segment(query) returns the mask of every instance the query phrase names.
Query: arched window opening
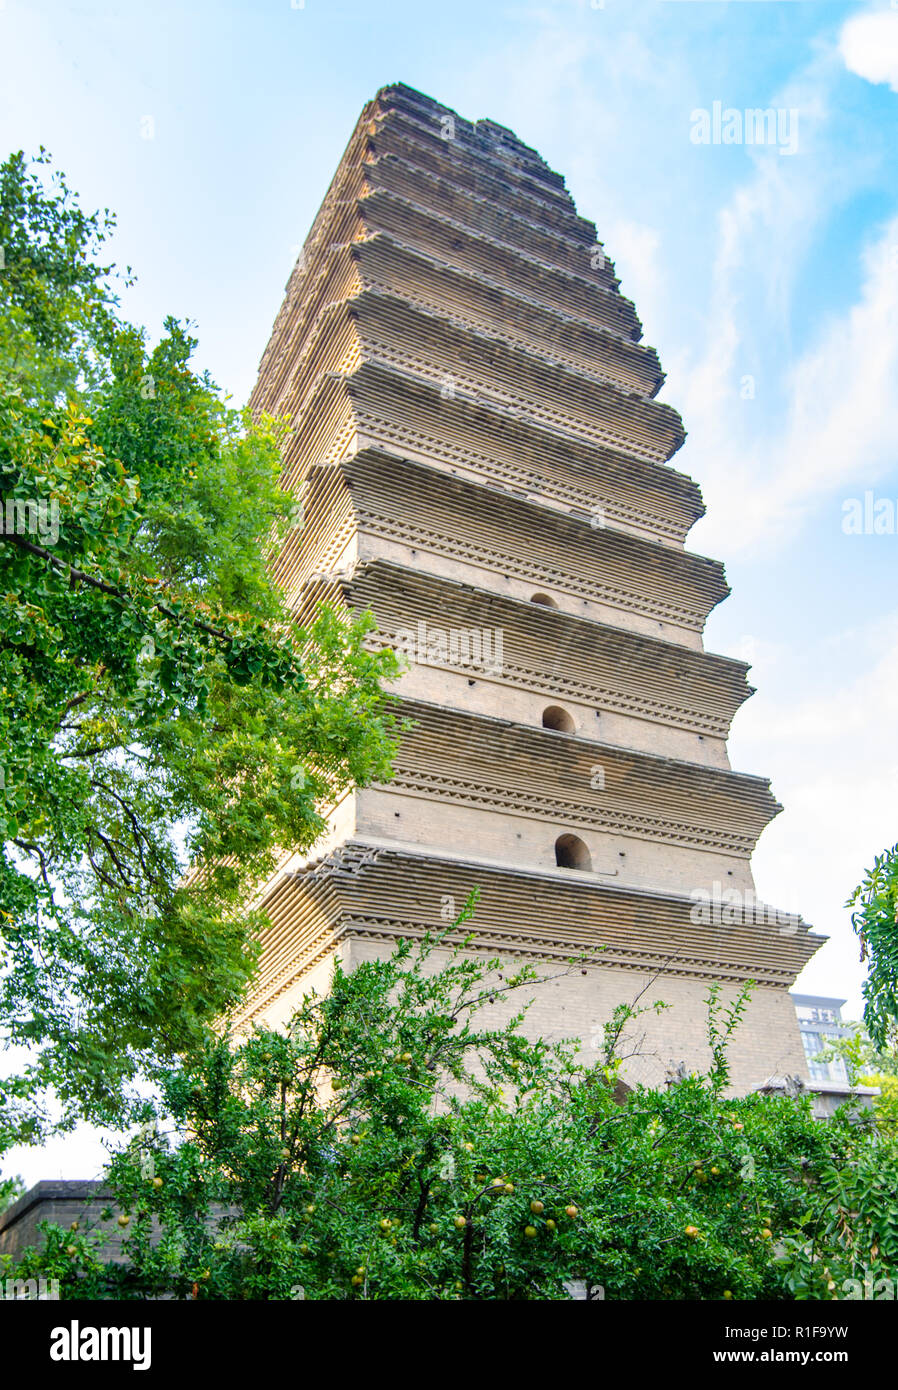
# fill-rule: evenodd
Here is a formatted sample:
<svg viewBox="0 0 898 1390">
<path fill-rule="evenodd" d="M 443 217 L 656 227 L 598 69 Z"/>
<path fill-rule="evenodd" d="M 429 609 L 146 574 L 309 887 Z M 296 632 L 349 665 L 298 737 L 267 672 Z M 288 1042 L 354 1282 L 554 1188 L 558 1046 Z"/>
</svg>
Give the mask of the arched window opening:
<svg viewBox="0 0 898 1390">
<path fill-rule="evenodd" d="M 591 870 L 591 857 L 585 843 L 575 835 L 568 833 L 561 835 L 556 841 L 555 846 L 556 866 L 587 872 Z"/>
<path fill-rule="evenodd" d="M 542 724 L 544 728 L 567 733 L 572 733 L 575 729 L 575 721 L 568 711 L 560 706 L 550 706 L 544 709 L 542 716 Z"/>
<path fill-rule="evenodd" d="M 540 605 L 556 609 L 558 608 L 557 602 L 550 596 L 544 593 L 537 593 L 531 596 L 531 602 Z"/>
</svg>

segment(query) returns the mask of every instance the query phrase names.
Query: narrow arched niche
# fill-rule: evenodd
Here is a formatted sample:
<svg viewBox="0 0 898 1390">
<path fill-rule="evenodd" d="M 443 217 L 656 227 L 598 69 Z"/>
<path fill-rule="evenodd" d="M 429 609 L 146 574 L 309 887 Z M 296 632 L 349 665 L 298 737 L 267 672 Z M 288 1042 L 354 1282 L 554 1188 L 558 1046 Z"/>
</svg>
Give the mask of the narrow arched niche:
<svg viewBox="0 0 898 1390">
<path fill-rule="evenodd" d="M 591 856 L 585 843 L 575 835 L 568 833 L 559 836 L 555 843 L 556 866 L 582 871 L 591 871 Z"/>
<path fill-rule="evenodd" d="M 542 724 L 544 728 L 567 733 L 573 733 L 576 727 L 573 717 L 563 707 L 554 705 L 544 708 L 542 716 Z"/>
<path fill-rule="evenodd" d="M 556 609 L 558 608 L 557 602 L 550 596 L 544 593 L 536 593 L 531 596 L 531 603 Z"/>
</svg>

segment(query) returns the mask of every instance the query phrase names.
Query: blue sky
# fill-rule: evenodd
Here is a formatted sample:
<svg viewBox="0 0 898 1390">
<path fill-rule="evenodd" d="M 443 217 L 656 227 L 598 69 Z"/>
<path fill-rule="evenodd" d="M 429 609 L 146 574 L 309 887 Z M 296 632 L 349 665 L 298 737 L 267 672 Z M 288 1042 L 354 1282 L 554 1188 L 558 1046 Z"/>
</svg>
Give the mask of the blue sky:
<svg viewBox="0 0 898 1390">
<path fill-rule="evenodd" d="M 832 938 L 802 975 L 801 988 L 859 1001 L 858 951 L 842 903 L 875 853 L 897 839 L 898 596 L 895 583 L 898 534 L 844 535 L 842 503 L 866 492 L 898 504 L 898 14 L 890 4 L 789 0 L 546 0 L 543 4 L 359 2 L 355 0 L 214 0 L 113 4 L 105 0 L 0 0 L 0 127 L 4 149 L 48 147 L 87 206 L 109 206 L 119 216 L 114 255 L 139 276 L 124 309 L 156 334 L 167 312 L 195 321 L 201 362 L 241 402 L 249 392 L 289 271 L 363 103 L 389 81 L 404 80 L 472 118 L 489 117 L 511 127 L 563 174 L 582 214 L 593 220 L 669 376 L 661 396 L 681 411 L 689 438 L 673 462 L 703 487 L 709 514 L 690 535 L 690 547 L 724 560 L 734 593 L 709 620 L 707 646 L 751 660 L 757 693 L 736 719 L 730 746 L 734 767 L 770 776 L 785 811 L 763 836 L 754 864 L 760 895 L 804 916 Z M 693 143 L 694 112 L 771 107 L 796 114 L 797 146 Z M 44 1155 L 33 1175 L 53 1177 Z"/>
</svg>

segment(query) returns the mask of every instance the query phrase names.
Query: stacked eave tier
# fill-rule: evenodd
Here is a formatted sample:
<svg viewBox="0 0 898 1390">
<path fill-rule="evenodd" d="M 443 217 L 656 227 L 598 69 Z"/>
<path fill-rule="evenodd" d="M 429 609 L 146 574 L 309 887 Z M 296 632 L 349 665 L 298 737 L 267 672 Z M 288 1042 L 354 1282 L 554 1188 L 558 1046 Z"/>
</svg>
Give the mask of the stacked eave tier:
<svg viewBox="0 0 898 1390">
<path fill-rule="evenodd" d="M 381 560 L 360 564 L 347 579 L 315 579 L 306 586 L 298 614 L 300 622 L 309 623 L 321 602 L 355 612 L 372 611 L 378 625 L 370 645 L 407 650 L 397 634 L 417 630 L 417 624 L 447 629 L 500 631 L 504 650 L 499 669 L 477 674 L 478 679 L 536 693 L 544 701 L 570 698 L 600 712 L 618 713 L 706 737 L 725 739 L 734 714 L 753 691 L 746 679 L 748 664 L 593 621 L 528 601 L 520 600 Z M 458 670 L 447 661 L 443 668 L 448 672 Z M 440 666 L 439 660 L 430 655 L 429 664 Z"/>
<path fill-rule="evenodd" d="M 262 901 L 271 925 L 263 933 L 260 969 L 243 1016 L 244 1022 L 276 1003 L 279 997 L 349 937 L 391 944 L 399 938 L 446 931 L 441 914 L 447 899 L 462 905 L 476 886 L 481 894 L 473 922 L 464 927 L 473 949 L 549 962 L 584 956 L 591 965 L 676 975 L 737 984 L 752 980 L 761 985 L 788 988 L 824 938 L 809 933 L 807 924 L 785 915 L 772 921 L 769 911 L 752 908 L 732 913 L 726 925 L 708 927 L 689 919 L 694 903 L 687 897 L 598 884 L 573 874 L 497 868 L 460 859 L 386 848 L 356 840 L 299 872 L 278 874 Z"/>
<path fill-rule="evenodd" d="M 680 547 L 704 509 L 698 487 L 687 475 L 588 440 L 559 434 L 515 408 L 466 393 L 460 385 L 449 394 L 435 381 L 412 377 L 383 362 L 361 364 L 352 375 L 321 377 L 284 449 L 284 485 L 296 490 L 316 463 L 333 464 L 368 448 L 396 457 L 424 463 L 508 489 L 523 499 L 536 496 L 547 505 L 588 519 L 595 529 L 605 523 Z"/>
<path fill-rule="evenodd" d="M 353 546 L 352 560 L 375 558 L 377 553 L 430 570 L 452 565 L 458 578 L 535 585 L 588 615 L 655 633 L 669 625 L 685 641 L 697 645 L 709 611 L 728 594 L 721 563 L 608 527 L 592 527 L 590 523 L 423 465 L 367 449 L 338 465 L 312 469 L 304 499 L 305 526 L 286 538 L 274 568 L 278 581 L 295 601 L 311 574 L 337 567 Z"/>
<path fill-rule="evenodd" d="M 654 395 L 662 378 L 655 353 L 635 346 L 642 332 L 632 303 L 620 294 L 613 268 L 605 258 L 592 225 L 579 217 L 560 180 L 534 155 L 526 174 L 496 141 L 464 138 L 469 125 L 458 118 L 459 138 L 440 140 L 442 107 L 435 107 L 425 123 L 407 110 L 380 106 L 374 118 L 362 116 L 295 268 L 263 362 L 254 404 L 273 411 L 282 409 L 285 382 L 319 312 L 370 283 L 523 342 L 527 309 L 534 316 L 529 339 L 563 360 L 596 370 Z M 366 262 L 352 259 L 358 246 L 371 239 L 384 244 L 372 250 Z M 557 183 L 548 185 L 532 176 L 536 164 Z"/>
<path fill-rule="evenodd" d="M 459 394 L 495 407 L 502 417 L 524 417 L 562 439 L 573 438 L 618 451 L 644 462 L 663 465 L 683 442 L 684 434 L 679 415 L 671 407 L 549 360 L 533 352 L 453 323 L 446 317 L 416 308 L 404 300 L 367 291 L 353 300 L 332 306 L 322 314 L 304 352 L 296 361 L 290 387 L 279 407 L 292 420 L 299 419 L 323 376 L 353 374 L 364 362 L 398 370 L 411 381 L 430 382 L 444 395 Z"/>
<path fill-rule="evenodd" d="M 762 831 L 781 809 L 766 779 L 623 748 L 417 700 L 400 700 L 401 716 L 414 721 L 400 741 L 388 790 L 540 820 L 564 831 L 583 829 L 721 853 L 748 860 Z"/>
</svg>

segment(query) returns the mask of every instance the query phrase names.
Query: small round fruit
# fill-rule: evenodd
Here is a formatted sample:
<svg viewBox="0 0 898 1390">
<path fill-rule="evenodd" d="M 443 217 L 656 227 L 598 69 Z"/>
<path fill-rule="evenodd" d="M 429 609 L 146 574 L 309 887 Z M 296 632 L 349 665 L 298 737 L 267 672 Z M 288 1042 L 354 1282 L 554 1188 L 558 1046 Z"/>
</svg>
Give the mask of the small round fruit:
<svg viewBox="0 0 898 1390">
<path fill-rule="evenodd" d="M 362 1285 L 364 1281 L 363 1276 L 357 1274 L 352 1276 L 351 1283 L 353 1287 L 358 1287 Z"/>
<path fill-rule="evenodd" d="M 710 1170 L 712 1176 L 718 1176 L 720 1172 L 720 1168 L 716 1166 L 712 1166 Z"/>
<path fill-rule="evenodd" d="M 392 1221 L 388 1218 L 382 1218 L 379 1222 L 380 1229 L 384 1231 L 389 1231 L 392 1225 Z"/>
<path fill-rule="evenodd" d="M 690 1224 L 685 1227 L 685 1234 L 691 1238 L 695 1238 L 698 1234 L 698 1228 L 695 1226 Z"/>
<path fill-rule="evenodd" d="M 505 1184 L 503 1178 L 496 1178 L 492 1179 L 491 1186 L 496 1189 L 503 1188 L 504 1190 Z"/>
<path fill-rule="evenodd" d="M 351 1137 L 351 1143 L 354 1145 L 359 1145 L 361 1142 L 361 1137 L 357 1134 L 353 1134 Z"/>
<path fill-rule="evenodd" d="M 464 1286 L 462 1280 L 458 1280 L 454 1282 L 456 1291 L 462 1291 Z"/>
<path fill-rule="evenodd" d="M 524 1229 L 524 1234 L 526 1238 L 531 1239 L 535 1238 L 537 1234 L 537 1229 L 531 1225 L 527 1225 Z"/>
<path fill-rule="evenodd" d="M 466 1142 L 463 1146 L 467 1152 L 474 1152 L 474 1144 L 470 1142 Z"/>
<path fill-rule="evenodd" d="M 737 1122 L 732 1126 L 736 1132 L 740 1132 L 744 1130 L 744 1126 L 741 1122 Z"/>
<path fill-rule="evenodd" d="M 556 1222 L 550 1218 L 546 1220 L 546 1228 L 551 1231 L 554 1231 L 556 1228 Z"/>
<path fill-rule="evenodd" d="M 771 1239 L 773 1234 L 771 1229 L 768 1227 L 764 1227 L 761 1232 L 761 1239 Z"/>
<path fill-rule="evenodd" d="M 363 1265 L 359 1265 L 356 1269 L 355 1274 L 362 1276 L 366 1273 L 366 1267 Z"/>
<path fill-rule="evenodd" d="M 435 1234 L 439 1232 L 439 1227 L 436 1222 L 432 1222 L 429 1226 L 430 1232 Z"/>
<path fill-rule="evenodd" d="M 464 1215 L 459 1215 L 454 1218 L 454 1224 L 457 1229 L 464 1229 L 467 1225 L 467 1219 Z"/>
<path fill-rule="evenodd" d="M 572 1219 L 579 1215 L 579 1211 L 576 1205 L 571 1204 L 565 1207 L 565 1214 Z"/>
<path fill-rule="evenodd" d="M 733 1299 L 733 1295 L 731 1290 L 727 1289 L 723 1291 L 723 1299 L 729 1301 Z"/>
<path fill-rule="evenodd" d="M 406 1063 L 411 1062 L 412 1060 L 412 1053 L 407 1051 L 401 1054 L 401 1060 Z"/>
<path fill-rule="evenodd" d="M 306 1213 L 311 1215 L 316 1209 L 316 1203 L 308 1203 L 305 1208 Z"/>
<path fill-rule="evenodd" d="M 66 1247 L 66 1252 L 69 1257 L 75 1257 L 77 1253 L 77 1247 L 71 1244 Z"/>
<path fill-rule="evenodd" d="M 506 1194 L 511 1195 L 515 1189 L 512 1183 L 509 1182 L 504 1184 L 504 1190 Z"/>
<path fill-rule="evenodd" d="M 71 1223 L 71 1224 L 69 1229 L 73 1232 L 79 1230 L 79 1222 L 76 1220 Z"/>
<path fill-rule="evenodd" d="M 155 1176 L 152 1180 L 152 1185 L 155 1190 L 161 1189 L 163 1185 L 163 1179 L 159 1176 Z"/>
<path fill-rule="evenodd" d="M 130 1222 L 130 1215 L 123 1213 L 118 1216 L 118 1223 L 120 1227 L 125 1228 Z"/>
<path fill-rule="evenodd" d="M 544 1210 L 544 1202 L 537 1200 L 532 1200 L 530 1203 L 530 1209 L 533 1214 L 540 1215 Z"/>
</svg>

